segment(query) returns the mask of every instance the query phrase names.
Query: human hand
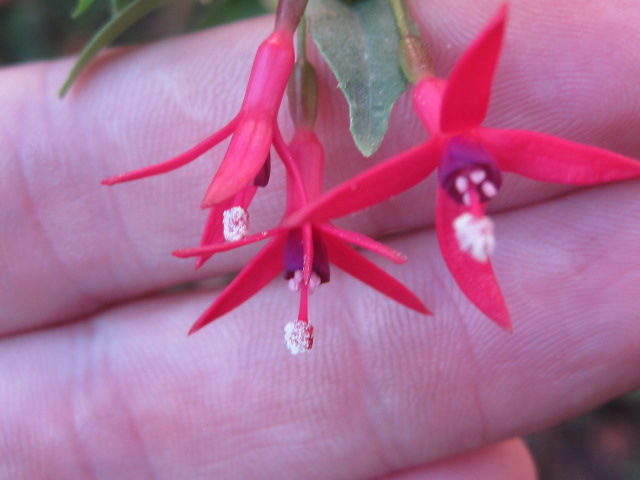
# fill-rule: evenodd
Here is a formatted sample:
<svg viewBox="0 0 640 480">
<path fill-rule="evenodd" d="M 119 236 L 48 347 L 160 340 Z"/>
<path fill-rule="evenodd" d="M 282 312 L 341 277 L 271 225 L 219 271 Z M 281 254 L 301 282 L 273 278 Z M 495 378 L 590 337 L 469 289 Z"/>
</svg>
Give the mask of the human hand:
<svg viewBox="0 0 640 480">
<path fill-rule="evenodd" d="M 346 227 L 374 235 L 402 231 L 386 242 L 410 256 L 403 267 L 385 266 L 416 292 L 436 314 L 428 319 L 396 305 L 338 272 L 310 299 L 317 345 L 310 354 L 292 359 L 284 347 L 280 328 L 295 316 L 297 300 L 277 281 L 243 306 L 190 338 L 185 331 L 216 295 L 209 290 L 167 293 L 163 287 L 238 270 L 251 255 L 251 248 L 216 257 L 202 273 L 194 274 L 190 263 L 170 257 L 172 249 L 197 244 L 205 214 L 197 208 L 216 164 L 225 152 L 220 148 L 180 172 L 110 189 L 97 185 L 106 176 L 163 159 L 181 151 L 226 121 L 239 106 L 255 46 L 269 33 L 271 19 L 260 19 L 141 48 L 121 49 L 106 55 L 63 103 L 54 96 L 71 62 L 65 61 L 5 69 L 0 75 L 3 219 L 0 363 L 4 377 L 1 383 L 0 478 L 13 478 L 327 478 L 471 478 L 532 478 L 530 459 L 519 441 L 499 441 L 545 428 L 639 385 L 640 329 L 636 291 L 639 275 L 637 181 L 579 190 L 509 177 L 493 207 L 499 245 L 492 259 L 515 323 L 513 336 L 498 330 L 460 294 L 440 257 L 432 230 L 433 180 L 344 222 Z M 495 126 L 534 129 L 640 158 L 640 95 L 634 90 L 640 67 L 633 45 L 639 40 L 640 12 L 630 1 L 610 7 L 595 1 L 552 3 L 521 1 L 513 5 L 488 123 Z M 327 69 L 319 68 L 322 94 L 319 135 L 325 142 L 329 185 L 425 138 L 406 95 L 396 107 L 387 139 L 374 159 L 360 159 L 347 133 L 344 101 Z M 497 1 L 413 3 L 433 47 L 438 71 L 445 74 L 498 5 Z M 273 182 L 253 203 L 252 218 L 257 227 L 274 225 L 282 214 L 282 171 L 275 170 Z"/>
</svg>

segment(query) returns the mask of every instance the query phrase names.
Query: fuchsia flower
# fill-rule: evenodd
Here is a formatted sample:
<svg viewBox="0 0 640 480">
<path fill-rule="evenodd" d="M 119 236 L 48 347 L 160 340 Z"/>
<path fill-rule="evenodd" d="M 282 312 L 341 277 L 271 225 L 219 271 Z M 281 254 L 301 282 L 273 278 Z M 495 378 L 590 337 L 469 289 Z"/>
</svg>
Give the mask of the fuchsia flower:
<svg viewBox="0 0 640 480">
<path fill-rule="evenodd" d="M 202 204 L 203 208 L 212 207 L 202 238 L 202 245 L 225 239 L 236 240 L 247 234 L 248 226 L 247 209 L 256 192 L 256 187 L 267 185 L 270 172 L 270 150 L 274 136 L 278 131 L 277 116 L 294 63 L 295 55 L 293 43 L 293 35 L 306 3 L 296 0 L 298 4 L 290 2 L 277 13 L 275 30 L 259 47 L 253 65 L 243 103 L 239 113 L 225 126 L 189 150 L 165 162 L 109 178 L 101 182 L 107 186 L 168 172 L 193 161 L 228 137 L 233 135 L 223 160 L 207 191 Z M 200 258 L 198 265 L 202 264 L 208 257 Z"/>
<path fill-rule="evenodd" d="M 338 228 L 326 221 L 316 222 L 305 222 L 288 227 L 280 226 L 268 231 L 258 233 L 233 242 L 221 243 L 176 251 L 174 255 L 181 257 L 208 256 L 269 238 L 269 242 L 247 265 L 195 323 L 189 333 L 193 333 L 241 304 L 267 285 L 270 281 L 282 271 L 291 291 L 300 292 L 300 307 L 297 321 L 288 323 L 284 330 L 288 348 L 295 354 L 303 352 L 311 348 L 313 341 L 313 328 L 308 321 L 308 296 L 319 285 L 330 280 L 330 263 L 400 303 L 423 314 L 431 314 L 420 300 L 402 284 L 348 245 L 348 243 L 371 250 L 388 258 L 399 264 L 407 260 L 403 255 L 365 236 Z M 287 205 L 285 216 L 290 215 L 321 195 L 324 158 L 323 148 L 312 129 L 300 127 L 287 148 L 278 132 L 275 138 L 276 147 L 288 157 L 287 184 Z"/>
<path fill-rule="evenodd" d="M 463 292 L 480 310 L 504 329 L 511 330 L 510 316 L 489 259 L 494 246 L 493 225 L 485 215 L 486 203 L 497 194 L 502 182 L 501 171 L 512 172 L 540 181 L 584 185 L 640 177 L 640 163 L 630 158 L 601 149 L 571 142 L 537 132 L 488 128 L 481 125 L 487 113 L 492 82 L 502 45 L 508 8 L 504 5 L 458 62 L 447 81 L 426 75 L 418 80 L 413 94 L 414 108 L 430 134 L 429 140 L 378 165 L 333 189 L 304 209 L 293 214 L 284 224 L 293 225 L 302 221 L 316 222 L 331 217 L 335 218 L 383 201 L 417 184 L 438 168 L 438 184 L 436 222 L 437 237 L 445 262 Z"/>
</svg>

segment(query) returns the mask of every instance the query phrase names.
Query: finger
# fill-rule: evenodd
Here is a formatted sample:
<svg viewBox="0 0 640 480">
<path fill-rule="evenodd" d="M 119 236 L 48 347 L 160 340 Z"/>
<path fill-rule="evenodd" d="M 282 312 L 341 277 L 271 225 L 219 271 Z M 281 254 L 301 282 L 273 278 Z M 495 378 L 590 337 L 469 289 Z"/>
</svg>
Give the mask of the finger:
<svg viewBox="0 0 640 480">
<path fill-rule="evenodd" d="M 120 49 L 104 56 L 64 102 L 58 102 L 55 94 L 72 61 L 33 65 L 5 70 L 0 77 L 2 176 L 0 183 L 3 205 L 0 263 L 4 271 L 0 293 L 0 331 L 5 333 L 75 318 L 93 312 L 106 304 L 195 278 L 191 265 L 169 257 L 170 250 L 196 245 L 206 214 L 198 209 L 203 189 L 225 151 L 223 147 L 178 173 L 108 189 L 97 185 L 103 177 L 162 160 L 191 146 L 232 117 L 239 108 L 251 58 L 259 41 L 270 31 L 272 19 L 263 19 L 140 48 Z M 637 99 L 622 96 L 631 89 L 640 67 L 638 58 L 607 54 L 598 69 L 570 59 L 592 57 L 593 43 L 575 44 L 574 37 L 553 23 L 529 2 L 520 2 L 512 10 L 514 27 L 509 26 L 507 48 L 498 71 L 495 100 L 490 113 L 491 124 L 540 129 L 640 156 L 640 140 L 630 135 L 640 121 Z M 408 96 L 401 98 L 391 118 L 391 128 L 380 152 L 371 160 L 359 157 L 347 132 L 346 105 L 327 68 L 320 68 L 321 94 L 320 130 L 327 147 L 328 185 L 343 180 L 372 163 L 424 139 L 424 131 L 413 115 Z M 444 9 L 446 2 L 431 2 L 416 9 L 434 46 L 437 68 L 445 73 L 469 40 L 453 32 L 476 32 L 485 20 L 483 12 L 462 15 L 462 1 Z M 434 187 L 433 178 L 416 189 L 362 215 L 347 220 L 345 225 L 375 235 L 432 224 L 430 201 Z M 546 8 L 544 14 L 570 23 L 569 33 L 581 26 L 581 38 L 605 38 L 614 51 L 624 52 L 630 37 L 614 35 L 623 27 L 638 36 L 636 16 L 610 10 L 582 26 L 584 1 L 557 10 Z M 566 188 L 509 179 L 494 206 L 498 210 L 537 201 L 562 192 Z M 282 170 L 277 168 L 271 185 L 258 195 L 251 214 L 254 230 L 275 225 L 282 212 Z M 249 253 L 243 250 L 220 257 L 202 275 L 237 270 Z M 524 63 L 517 52 L 528 49 L 542 36 L 546 46 L 553 44 L 553 57 L 533 50 Z M 570 64 L 572 75 L 580 75 L 580 96 L 565 86 L 573 77 L 538 74 L 560 68 L 568 75 Z M 544 88 L 552 97 L 522 110 L 515 106 Z M 614 85 L 609 95 L 599 95 L 601 85 Z M 537 23 L 524 25 L 524 15 L 533 15 Z M 566 12 L 570 7 L 578 12 L 577 20 Z M 193 89 L 194 78 L 204 87 Z M 286 131 L 287 114 L 281 114 Z M 487 10 L 493 2 L 481 3 Z M 591 10 L 600 2 L 590 2 Z"/>
<path fill-rule="evenodd" d="M 137 165 L 152 163 L 196 142 L 213 128 L 226 122 L 231 109 L 239 108 L 243 93 L 231 85 L 249 73 L 251 51 L 270 28 L 266 19 L 250 26 L 225 28 L 179 40 L 138 48 L 118 49 L 100 59 L 84 79 L 63 103 L 57 99 L 56 89 L 72 64 L 71 60 L 6 69 L 0 76 L 0 104 L 3 108 L 0 142 L 6 156 L 2 156 L 3 175 L 0 184 L 3 211 L 0 262 L 3 268 L 0 311 L 3 333 L 73 318 L 88 313 L 117 298 L 132 296 L 194 277 L 193 265 L 173 259 L 169 253 L 177 247 L 195 244 L 207 214 L 198 207 L 202 194 L 196 186 L 213 171 L 209 158 L 185 176 L 174 175 L 137 183 L 141 188 L 111 190 L 98 184 L 102 178 Z M 193 99 L 192 78 L 200 78 L 205 86 Z M 194 60 L 186 61 L 185 51 L 194 53 Z M 209 45 L 219 45 L 211 56 Z M 275 222 L 278 218 L 275 212 L 268 220 Z M 229 44 L 234 44 L 234 55 L 230 54 Z M 141 79 L 154 79 L 151 86 Z"/>
<path fill-rule="evenodd" d="M 470 480 L 499 480 L 503 479 L 536 480 L 536 470 L 531 455 L 523 441 L 519 439 L 512 439 L 500 443 L 468 452 L 408 471 L 383 477 L 378 480 Z"/>
<path fill-rule="evenodd" d="M 275 282 L 243 306 L 191 337 L 183 335 L 193 319 L 214 300 L 209 292 L 170 295 L 120 306 L 83 323 L 13 337 L 0 342 L 0 425 L 0 465 L 15 478 L 36 478 L 45 468 L 52 478 L 87 476 L 78 472 L 100 472 L 105 478 L 121 478 L 124 472 L 136 471 L 140 477 L 233 478 L 305 478 L 369 478 L 411 468 L 484 445 L 543 429 L 640 385 L 640 348 L 639 299 L 636 293 L 640 274 L 638 183 L 585 191 L 525 210 L 495 215 L 499 241 L 493 262 L 512 311 L 515 334 L 506 334 L 477 312 L 459 292 L 438 254 L 433 232 L 417 233 L 390 243 L 414 258 L 413 268 L 393 267 L 393 273 L 426 297 L 434 307 L 435 315 L 429 319 L 396 305 L 338 272 L 312 296 L 310 316 L 317 332 L 314 350 L 302 357 L 291 358 L 284 347 L 281 327 L 296 316 L 296 300 L 283 281 Z"/>
</svg>

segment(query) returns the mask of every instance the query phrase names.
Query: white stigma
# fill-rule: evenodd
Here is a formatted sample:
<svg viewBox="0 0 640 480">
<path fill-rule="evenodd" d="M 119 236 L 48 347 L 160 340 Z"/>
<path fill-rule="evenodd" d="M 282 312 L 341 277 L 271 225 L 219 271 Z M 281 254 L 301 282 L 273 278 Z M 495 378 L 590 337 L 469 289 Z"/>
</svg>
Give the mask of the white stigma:
<svg viewBox="0 0 640 480">
<path fill-rule="evenodd" d="M 303 274 L 301 270 L 296 270 L 292 278 L 290 278 L 288 283 L 288 287 L 291 292 L 296 292 L 300 291 L 301 286 L 303 279 Z M 313 294 L 316 288 L 321 284 L 321 280 L 319 276 L 314 272 L 312 272 L 308 287 L 309 294 Z"/>
<path fill-rule="evenodd" d="M 249 228 L 249 215 L 247 211 L 240 206 L 235 206 L 223 212 L 223 232 L 225 240 L 230 241 L 236 241 L 241 240 L 247 236 Z"/>
<path fill-rule="evenodd" d="M 493 251 L 495 247 L 494 226 L 493 222 L 486 216 L 480 217 L 476 217 L 470 213 L 464 213 L 454 220 L 453 225 L 458 243 L 461 250 L 469 254 L 477 261 L 482 262 L 486 262 L 489 256 Z"/>
<path fill-rule="evenodd" d="M 301 353 L 304 353 L 311 349 L 313 342 L 313 326 L 306 322 L 305 322 L 299 320 L 287 323 L 284 328 L 285 335 L 284 335 L 287 347 L 293 355 L 297 355 Z"/>
</svg>

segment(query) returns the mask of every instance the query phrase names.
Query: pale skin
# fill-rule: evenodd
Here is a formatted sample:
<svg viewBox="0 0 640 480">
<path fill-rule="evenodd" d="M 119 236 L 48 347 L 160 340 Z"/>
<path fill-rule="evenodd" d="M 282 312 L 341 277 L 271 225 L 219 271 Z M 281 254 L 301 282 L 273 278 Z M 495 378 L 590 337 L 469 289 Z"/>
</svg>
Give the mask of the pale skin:
<svg viewBox="0 0 640 480">
<path fill-rule="evenodd" d="M 225 147 L 172 174 L 109 188 L 98 185 L 102 178 L 162 160 L 181 152 L 228 121 L 239 108 L 254 51 L 273 26 L 269 17 L 134 49 L 119 50 L 100 59 L 63 102 L 55 97 L 72 60 L 10 67 L 0 71 L 0 227 L 0 375 L 0 478 L 433 479 L 531 479 L 536 473 L 530 456 L 519 437 L 548 427 L 640 386 L 640 181 L 630 181 L 583 189 L 537 183 L 508 175 L 490 213 L 496 224 L 497 247 L 492 259 L 513 318 L 514 334 L 505 333 L 481 314 L 463 297 L 441 259 L 433 230 L 434 178 L 385 204 L 341 221 L 340 225 L 378 237 L 400 231 L 382 240 L 409 255 L 405 266 L 379 263 L 411 287 L 435 313 L 434 318 L 417 315 L 334 269 L 331 282 L 320 287 L 311 300 L 310 320 L 316 326 L 316 343 L 311 353 L 292 358 L 285 348 L 282 328 L 296 316 L 297 298 L 282 279 L 273 282 L 249 302 L 191 337 L 185 335 L 194 320 L 215 298 L 223 282 L 186 292 L 160 293 L 165 287 L 237 271 L 256 250 L 241 250 L 214 258 L 200 273 L 194 273 L 191 262 L 170 257 L 172 249 L 197 245 L 205 214 L 197 208 Z M 521 0 L 513 3 L 487 125 L 533 129 L 640 158 L 640 11 L 635 0 L 614 2 Z M 374 159 L 360 159 L 348 135 L 345 103 L 330 74 L 312 54 L 319 71 L 322 97 L 318 131 L 327 151 L 327 186 L 426 138 L 406 94 L 397 104 L 387 138 Z M 499 5 L 497 1 L 435 0 L 411 3 L 424 32 L 431 42 L 438 72 L 444 76 Z M 256 229 L 271 226 L 280 218 L 284 192 L 281 168 L 275 160 L 274 180 L 256 199 L 250 213 Z M 281 113 L 285 139 L 292 135 L 285 107 Z"/>
</svg>

